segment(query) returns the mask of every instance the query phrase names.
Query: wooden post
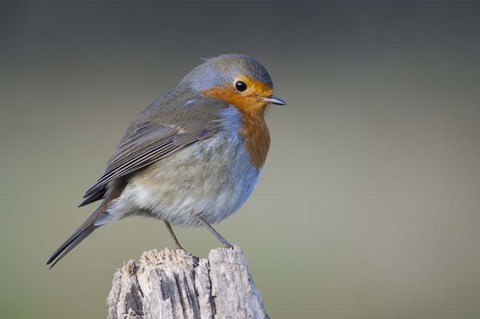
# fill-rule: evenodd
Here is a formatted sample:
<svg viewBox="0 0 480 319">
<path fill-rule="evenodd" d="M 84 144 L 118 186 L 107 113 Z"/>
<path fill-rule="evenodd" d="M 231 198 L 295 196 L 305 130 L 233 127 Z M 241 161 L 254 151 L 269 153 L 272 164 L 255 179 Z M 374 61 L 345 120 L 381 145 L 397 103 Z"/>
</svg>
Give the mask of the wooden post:
<svg viewBox="0 0 480 319">
<path fill-rule="evenodd" d="M 247 264 L 238 246 L 233 249 L 219 248 L 211 250 L 207 259 L 201 259 L 191 255 L 182 250 L 170 250 L 166 248 L 161 251 L 153 250 L 144 252 L 137 264 L 132 260 L 125 263 L 123 267 L 114 274 L 112 288 L 107 298 L 108 314 L 108 319 L 140 319 L 185 318 L 268 318 L 259 292 L 256 288 L 251 276 L 248 271 Z"/>
</svg>

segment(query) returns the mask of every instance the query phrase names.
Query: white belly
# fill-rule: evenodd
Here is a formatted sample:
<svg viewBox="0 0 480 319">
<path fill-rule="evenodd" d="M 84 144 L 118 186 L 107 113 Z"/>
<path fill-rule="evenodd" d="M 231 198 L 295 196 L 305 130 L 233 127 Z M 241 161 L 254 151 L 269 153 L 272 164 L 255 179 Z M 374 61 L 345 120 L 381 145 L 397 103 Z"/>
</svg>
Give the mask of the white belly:
<svg viewBox="0 0 480 319">
<path fill-rule="evenodd" d="M 198 214 L 210 223 L 219 222 L 238 210 L 252 192 L 257 181 L 261 170 L 252 166 L 242 140 L 237 134 L 222 132 L 216 136 L 204 141 L 199 142 L 183 150 L 168 158 L 164 159 L 133 176 L 119 198 L 112 203 L 108 210 L 110 214 L 96 224 L 104 224 L 131 214 L 135 215 L 139 213 L 166 220 L 172 224 L 186 226 L 199 226 L 198 221 L 192 217 L 192 213 Z"/>
</svg>

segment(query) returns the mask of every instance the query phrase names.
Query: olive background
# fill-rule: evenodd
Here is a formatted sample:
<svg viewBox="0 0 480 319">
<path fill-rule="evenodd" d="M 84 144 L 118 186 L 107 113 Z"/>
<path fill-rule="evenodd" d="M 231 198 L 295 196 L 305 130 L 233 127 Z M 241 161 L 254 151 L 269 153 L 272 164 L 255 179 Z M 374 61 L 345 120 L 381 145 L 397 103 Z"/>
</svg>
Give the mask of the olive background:
<svg viewBox="0 0 480 319">
<path fill-rule="evenodd" d="M 239 212 L 216 226 L 220 233 L 242 248 L 271 318 L 330 318 L 334 319 L 383 318 L 479 318 L 480 280 L 479 228 L 480 186 L 480 27 L 478 6 L 472 1 L 300 1 L 234 2 L 168 1 L 0 1 L 0 312 L 4 318 L 106 318 L 105 302 L 114 271 L 129 259 L 137 259 L 143 250 L 174 246 L 162 222 L 139 218 L 126 219 L 98 230 L 49 272 L 45 264 L 48 257 L 92 211 L 95 205 L 76 208 L 84 192 L 100 175 L 126 124 L 153 100 L 177 84 L 184 75 L 204 58 L 232 52 L 249 54 L 263 62 L 274 80 L 276 94 L 288 101 L 288 107 L 270 107 L 267 116 L 273 142 L 263 174 L 253 194 Z M 206 229 L 176 229 L 183 244 L 190 252 L 203 257 L 220 244 Z"/>
</svg>

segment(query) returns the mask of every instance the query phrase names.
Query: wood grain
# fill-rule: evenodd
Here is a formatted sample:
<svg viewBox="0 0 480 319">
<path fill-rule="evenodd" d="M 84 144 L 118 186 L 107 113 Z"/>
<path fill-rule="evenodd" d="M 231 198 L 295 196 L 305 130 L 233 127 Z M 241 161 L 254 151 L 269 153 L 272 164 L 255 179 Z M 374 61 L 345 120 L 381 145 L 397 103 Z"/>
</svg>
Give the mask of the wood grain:
<svg viewBox="0 0 480 319">
<path fill-rule="evenodd" d="M 173 250 L 165 249 L 161 251 L 153 250 L 144 252 L 137 263 L 132 260 L 128 261 L 114 275 L 112 287 L 107 299 L 108 313 L 108 319 L 201 318 L 268 318 L 259 292 L 256 288 L 248 269 L 247 264 L 239 247 L 234 249 L 218 248 L 210 251 L 207 259 L 202 259 L 191 255 L 182 250 Z"/>
</svg>

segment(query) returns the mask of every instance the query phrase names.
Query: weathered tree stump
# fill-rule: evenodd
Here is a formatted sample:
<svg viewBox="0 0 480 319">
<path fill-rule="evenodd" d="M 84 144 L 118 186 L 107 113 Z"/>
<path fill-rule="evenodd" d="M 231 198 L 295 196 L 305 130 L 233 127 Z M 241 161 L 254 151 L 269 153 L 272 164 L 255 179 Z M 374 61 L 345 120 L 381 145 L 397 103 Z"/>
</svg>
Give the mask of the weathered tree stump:
<svg viewBox="0 0 480 319">
<path fill-rule="evenodd" d="M 108 319 L 140 319 L 179 318 L 268 318 L 259 292 L 256 288 L 251 276 L 248 271 L 247 264 L 239 247 L 233 249 L 219 248 L 211 250 L 207 259 L 201 259 L 191 255 L 182 250 L 170 250 L 166 248 L 161 251 L 153 250 L 144 252 L 137 263 L 132 260 L 128 261 L 114 275 L 112 288 L 107 298 L 108 314 Z"/>
</svg>

